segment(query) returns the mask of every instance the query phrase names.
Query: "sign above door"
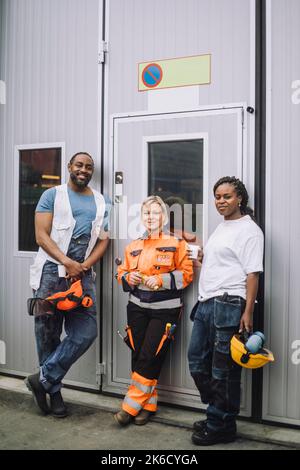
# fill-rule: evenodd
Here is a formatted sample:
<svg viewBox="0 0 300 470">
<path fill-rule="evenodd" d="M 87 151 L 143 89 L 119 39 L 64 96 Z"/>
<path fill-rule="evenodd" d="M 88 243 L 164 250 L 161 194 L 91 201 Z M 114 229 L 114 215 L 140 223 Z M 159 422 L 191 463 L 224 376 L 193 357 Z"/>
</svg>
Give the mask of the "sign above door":
<svg viewBox="0 0 300 470">
<path fill-rule="evenodd" d="M 158 89 L 181 87 L 197 85 L 211 84 L 211 54 L 206 54 L 204 55 L 200 55 L 185 57 L 168 59 L 156 61 L 140 63 L 138 67 L 138 91 L 144 91 Z"/>
</svg>

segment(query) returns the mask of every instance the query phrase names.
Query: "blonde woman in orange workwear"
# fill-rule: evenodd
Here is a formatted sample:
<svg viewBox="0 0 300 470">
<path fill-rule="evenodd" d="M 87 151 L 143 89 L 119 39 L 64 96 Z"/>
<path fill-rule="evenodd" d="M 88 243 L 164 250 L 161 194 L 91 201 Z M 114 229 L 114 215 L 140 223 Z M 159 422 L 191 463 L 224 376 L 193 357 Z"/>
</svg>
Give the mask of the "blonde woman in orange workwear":
<svg viewBox="0 0 300 470">
<path fill-rule="evenodd" d="M 166 207 L 160 196 L 150 196 L 142 203 L 141 212 L 142 222 L 146 229 L 144 236 L 132 242 L 126 247 L 124 263 L 118 267 L 118 280 L 123 286 L 124 291 L 129 292 L 129 300 L 127 308 L 127 335 L 125 340 L 132 351 L 132 369 L 131 382 L 122 404 L 122 408 L 114 417 L 121 426 L 125 426 L 134 420 L 135 424 L 142 425 L 147 423 L 151 414 L 157 410 L 157 395 L 156 386 L 165 357 L 179 321 L 182 308 L 183 289 L 193 281 L 193 267 L 192 262 L 188 257 L 188 245 L 184 240 L 162 230 L 168 219 Z"/>
</svg>

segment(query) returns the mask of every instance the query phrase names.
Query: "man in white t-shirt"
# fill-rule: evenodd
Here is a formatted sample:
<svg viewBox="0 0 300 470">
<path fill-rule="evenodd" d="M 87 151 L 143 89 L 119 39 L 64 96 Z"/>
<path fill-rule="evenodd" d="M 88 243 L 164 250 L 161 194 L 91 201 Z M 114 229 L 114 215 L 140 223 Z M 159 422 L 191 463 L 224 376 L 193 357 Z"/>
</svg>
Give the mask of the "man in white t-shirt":
<svg viewBox="0 0 300 470">
<path fill-rule="evenodd" d="M 263 251 L 264 239 L 262 231 L 250 216 L 252 210 L 247 206 L 248 196 L 244 183 L 234 177 L 223 177 L 214 186 L 215 205 L 218 211 L 224 218 L 210 237 L 201 255 L 202 265 L 199 282 L 199 302 L 192 318 L 194 324 L 188 354 L 190 372 L 199 391 L 202 402 L 207 404 L 207 420 L 194 423 L 193 443 L 201 446 L 233 441 L 236 437 L 236 420 L 240 407 L 240 393 L 241 367 L 233 361 L 230 355 L 230 342 L 233 335 L 242 330 L 251 331 L 253 324 L 253 311 L 258 289 L 259 273 L 263 271 Z"/>
</svg>

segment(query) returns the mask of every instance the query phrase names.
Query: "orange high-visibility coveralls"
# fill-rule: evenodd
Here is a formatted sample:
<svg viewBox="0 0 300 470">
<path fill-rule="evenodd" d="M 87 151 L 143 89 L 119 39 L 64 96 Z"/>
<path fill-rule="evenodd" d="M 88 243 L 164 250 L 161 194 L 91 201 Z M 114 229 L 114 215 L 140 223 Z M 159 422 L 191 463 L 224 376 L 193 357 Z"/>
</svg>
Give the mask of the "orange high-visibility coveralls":
<svg viewBox="0 0 300 470">
<path fill-rule="evenodd" d="M 126 247 L 124 263 L 118 267 L 118 281 L 123 284 L 124 291 L 129 292 L 129 302 L 127 308 L 127 334 L 125 341 L 132 350 L 132 371 L 131 382 L 122 405 L 123 410 L 135 417 L 143 409 L 153 412 L 157 410 L 157 398 L 156 385 L 169 345 L 179 321 L 182 307 L 183 289 L 193 281 L 193 264 L 187 255 L 188 246 L 186 242 L 171 234 L 161 233 L 159 238 L 150 238 L 146 236 L 132 242 Z M 139 271 L 143 276 L 157 276 L 158 290 L 152 290 L 142 283 L 137 286 L 131 286 L 127 283 L 129 272 Z"/>
</svg>

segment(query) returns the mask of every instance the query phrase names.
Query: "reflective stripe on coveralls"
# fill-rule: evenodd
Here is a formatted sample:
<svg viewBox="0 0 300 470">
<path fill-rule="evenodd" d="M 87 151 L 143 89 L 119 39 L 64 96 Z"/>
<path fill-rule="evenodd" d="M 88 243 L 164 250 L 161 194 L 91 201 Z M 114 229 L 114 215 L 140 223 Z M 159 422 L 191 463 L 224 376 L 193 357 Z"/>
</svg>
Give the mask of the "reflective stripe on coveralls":
<svg viewBox="0 0 300 470">
<path fill-rule="evenodd" d="M 176 270 L 174 271 L 173 271 L 171 275 L 174 276 L 175 283 L 177 291 L 184 288 L 184 282 L 183 275 L 182 271 Z"/>
<path fill-rule="evenodd" d="M 158 397 L 156 389 L 154 389 L 152 394 L 148 401 L 146 403 L 143 407 L 143 409 L 148 410 L 146 411 L 156 412 L 157 408 L 157 403 Z"/>
<path fill-rule="evenodd" d="M 159 310 L 169 308 L 169 309 L 180 308 L 182 305 L 181 299 L 172 299 L 160 302 L 153 302 L 150 304 L 142 301 L 133 295 L 129 293 L 129 301 L 137 305 L 142 308 L 150 308 L 154 310 Z"/>
<path fill-rule="evenodd" d="M 155 389 L 157 383 L 157 379 L 147 379 L 135 372 L 133 372 L 131 382 L 126 395 L 123 401 L 122 407 L 124 411 L 128 413 L 133 416 L 137 416 L 141 409 L 145 408 L 149 411 L 156 411 L 157 407 L 157 395 Z"/>
</svg>

